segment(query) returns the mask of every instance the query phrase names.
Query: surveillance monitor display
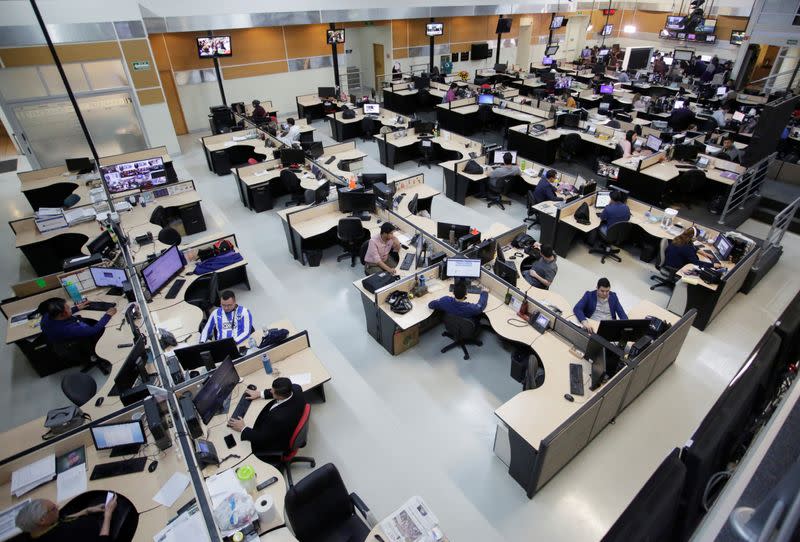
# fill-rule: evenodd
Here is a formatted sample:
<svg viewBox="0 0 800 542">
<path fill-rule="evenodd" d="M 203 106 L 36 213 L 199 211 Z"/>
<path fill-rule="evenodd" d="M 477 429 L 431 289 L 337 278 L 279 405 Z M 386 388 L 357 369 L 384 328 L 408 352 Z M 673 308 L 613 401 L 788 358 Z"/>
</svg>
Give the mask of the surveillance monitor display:
<svg viewBox="0 0 800 542">
<path fill-rule="evenodd" d="M 109 267 L 90 267 L 89 269 L 92 277 L 97 287 L 114 287 L 121 288 L 127 280 L 127 277 L 124 269 L 121 269 Z"/>
<path fill-rule="evenodd" d="M 481 259 L 447 258 L 446 273 L 447 277 L 464 278 L 476 278 L 480 277 L 481 267 Z"/>
<path fill-rule="evenodd" d="M 708 34 L 712 34 L 715 32 L 717 20 L 713 19 L 703 19 L 702 23 L 695 28 L 696 32 L 701 33 Z"/>
<path fill-rule="evenodd" d="M 380 114 L 380 105 L 376 103 L 364 103 L 363 106 L 363 113 L 366 115 L 376 115 Z"/>
<path fill-rule="evenodd" d="M 444 23 L 437 23 L 426 23 L 426 36 L 438 36 L 443 35 L 443 29 Z"/>
<path fill-rule="evenodd" d="M 676 100 L 673 104 L 673 109 L 680 109 L 684 107 L 684 101 L 682 100 Z"/>
<path fill-rule="evenodd" d="M 546 56 L 551 56 L 555 55 L 559 48 L 559 46 L 557 45 L 550 45 L 546 48 L 545 53 Z"/>
<path fill-rule="evenodd" d="M 151 295 L 155 295 L 159 291 L 174 277 L 182 271 L 184 267 L 184 260 L 177 246 L 172 246 L 151 263 L 142 269 L 142 273 L 145 283 Z"/>
<path fill-rule="evenodd" d="M 609 24 L 604 26 L 601 32 L 601 35 L 606 36 L 610 36 L 613 30 L 613 24 Z"/>
<path fill-rule="evenodd" d="M 605 115 L 609 112 L 610 106 L 611 104 L 608 102 L 600 102 L 598 105 L 598 113 L 601 114 Z"/>
<path fill-rule="evenodd" d="M 701 55 L 700 58 L 703 62 L 709 62 L 712 60 L 712 56 L 710 55 Z"/>
<path fill-rule="evenodd" d="M 517 164 L 517 151 L 507 150 L 498 150 L 494 151 L 493 158 L 493 164 L 504 164 L 504 158 L 505 154 L 510 154 L 512 158 L 511 160 L 511 164 Z"/>
<path fill-rule="evenodd" d="M 600 86 L 599 93 L 608 95 L 613 94 L 614 89 L 614 85 L 609 85 L 601 84 Z"/>
<path fill-rule="evenodd" d="M 345 29 L 342 28 L 338 29 L 328 29 L 326 32 L 326 40 L 329 45 L 343 43 L 345 43 Z"/>
<path fill-rule="evenodd" d="M 232 56 L 231 40 L 231 36 L 217 36 L 215 37 L 197 37 L 197 43 L 198 53 L 200 58 L 227 57 Z"/>
<path fill-rule="evenodd" d="M 729 257 L 733 248 L 733 245 L 727 237 L 719 233 L 714 243 L 714 247 L 718 253 L 721 260 L 727 260 Z"/>
<path fill-rule="evenodd" d="M 685 27 L 685 16 L 667 16 L 665 28 L 672 30 L 683 30 Z"/>
<path fill-rule="evenodd" d="M 727 87 L 723 86 L 721 86 L 716 89 L 716 95 L 719 96 L 724 96 L 727 92 Z"/>
<path fill-rule="evenodd" d="M 604 57 L 608 55 L 609 51 L 609 49 L 605 48 L 607 49 L 600 49 L 598 52 L 598 57 Z"/>
<path fill-rule="evenodd" d="M 550 57 L 546 56 L 542 58 L 542 65 L 547 66 L 548 66 L 552 65 L 553 61 L 554 60 Z"/>
<path fill-rule="evenodd" d="M 680 61 L 689 61 L 693 58 L 693 54 L 694 54 L 692 50 L 685 50 L 675 49 L 673 56 L 675 60 Z"/>
<path fill-rule="evenodd" d="M 581 53 L 581 57 L 585 59 L 586 58 L 590 58 L 592 53 L 591 49 L 585 48 L 587 49 L 583 49 Z"/>
<path fill-rule="evenodd" d="M 478 95 L 478 104 L 481 105 L 493 105 L 494 103 L 494 96 L 490 94 L 482 94 Z"/>
<path fill-rule="evenodd" d="M 646 146 L 655 152 L 658 152 L 660 149 L 662 144 L 662 140 L 652 135 L 647 136 Z"/>
<path fill-rule="evenodd" d="M 598 191 L 596 195 L 595 208 L 602 209 L 606 207 L 610 202 L 610 198 L 611 192 L 606 190 Z"/>
<path fill-rule="evenodd" d="M 551 29 L 556 29 L 560 28 L 563 24 L 564 17 L 562 16 L 554 16 L 551 23 Z"/>
<path fill-rule="evenodd" d="M 151 189 L 155 186 L 166 184 L 168 181 L 162 158 L 158 157 L 142 160 L 101 167 L 100 171 L 109 192 L 113 194 L 133 190 Z"/>
<path fill-rule="evenodd" d="M 731 44 L 736 45 L 741 45 L 743 44 L 746 32 L 742 31 L 732 30 L 731 35 L 729 40 Z"/>
<path fill-rule="evenodd" d="M 226 358 L 213 372 L 209 378 L 204 384 L 193 400 L 196 409 L 204 424 L 208 424 L 213 416 L 219 411 L 239 381 L 239 376 L 230 358 Z"/>
</svg>

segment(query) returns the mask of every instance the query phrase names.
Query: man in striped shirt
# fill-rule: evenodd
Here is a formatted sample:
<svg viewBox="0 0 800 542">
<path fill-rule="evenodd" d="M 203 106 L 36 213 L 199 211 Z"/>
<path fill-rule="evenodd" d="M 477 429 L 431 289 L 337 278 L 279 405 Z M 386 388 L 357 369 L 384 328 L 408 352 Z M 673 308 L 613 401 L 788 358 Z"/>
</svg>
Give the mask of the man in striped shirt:
<svg viewBox="0 0 800 542">
<path fill-rule="evenodd" d="M 219 340 L 227 338 L 233 338 L 237 344 L 241 344 L 250 336 L 253 329 L 251 313 L 247 308 L 237 305 L 234 293 L 229 290 L 221 292 L 221 307 L 214 310 L 211 314 L 202 332 L 200 342 L 205 342 L 209 340 Z"/>
</svg>

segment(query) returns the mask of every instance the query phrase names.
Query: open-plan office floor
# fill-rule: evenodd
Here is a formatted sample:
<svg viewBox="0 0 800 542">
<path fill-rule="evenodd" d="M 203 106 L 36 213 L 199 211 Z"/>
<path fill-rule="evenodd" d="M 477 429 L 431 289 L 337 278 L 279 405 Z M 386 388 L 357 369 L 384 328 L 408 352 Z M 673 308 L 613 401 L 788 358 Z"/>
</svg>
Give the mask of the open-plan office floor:
<svg viewBox="0 0 800 542">
<path fill-rule="evenodd" d="M 232 176 L 218 177 L 208 171 L 197 133 L 181 137 L 182 155 L 174 158 L 180 178 L 193 178 L 201 194 L 209 231 L 233 231 L 248 262 L 252 290 L 237 289 L 239 302 L 252 310 L 257 325 L 285 318 L 310 332 L 312 345 L 332 375 L 325 404 L 313 406 L 309 444 L 302 454 L 337 465 L 349 489 L 360 494 L 379 518 L 387 514 L 412 494 L 422 495 L 439 517 L 443 528 L 453 541 L 548 540 L 590 541 L 600 539 L 669 450 L 684 443 L 764 331 L 800 288 L 800 237 L 787 233 L 783 258 L 750 295 L 738 295 L 705 332 L 692 329 L 677 362 L 530 501 L 492 451 L 496 420 L 493 411 L 521 389 L 509 376 L 510 355 L 493 335 L 485 333 L 483 348 L 470 347 L 471 359 L 465 362 L 457 351 L 438 353 L 447 341 L 436 330 L 423 336 L 418 346 L 394 358 L 366 333 L 362 305 L 352 283 L 363 271 L 335 261 L 336 251 L 327 251 L 320 268 L 301 267 L 287 252 L 283 230 L 275 211 L 255 214 L 242 207 Z M 600 264 L 598 257 L 576 249 L 568 261 L 561 259 L 553 290 L 573 302 L 601 276 L 608 276 L 625 307 L 647 298 L 665 307 L 669 294 L 649 291 L 650 267 L 624 251 L 623 262 Z M 60 375 L 38 379 L 15 347 L 3 345 L 0 372 L 0 432 L 68 403 L 59 389 Z M 495 221 L 517 226 L 525 215 L 524 203 L 517 201 L 504 211 L 471 197 L 464 208 L 441 195 L 433 200 L 434 219 L 471 224 L 483 230 Z M 5 285 L 33 277 L 33 270 L 15 247 L 10 228 L 1 228 L 0 237 L 6 256 L 0 260 L 0 274 Z M 10 220 L 30 213 L 14 172 L 0 175 L 3 220 Z M 428 183 L 442 189 L 441 168 L 428 169 L 406 161 L 395 170 L 402 173 L 423 172 Z M 388 171 L 379 164 L 376 144 L 358 141 L 358 147 L 366 152 L 365 172 Z M 748 220 L 740 230 L 763 237 L 767 226 Z M 330 145 L 328 126 L 317 121 L 317 138 Z M 292 469 L 296 480 L 306 474 L 305 466 Z"/>
</svg>

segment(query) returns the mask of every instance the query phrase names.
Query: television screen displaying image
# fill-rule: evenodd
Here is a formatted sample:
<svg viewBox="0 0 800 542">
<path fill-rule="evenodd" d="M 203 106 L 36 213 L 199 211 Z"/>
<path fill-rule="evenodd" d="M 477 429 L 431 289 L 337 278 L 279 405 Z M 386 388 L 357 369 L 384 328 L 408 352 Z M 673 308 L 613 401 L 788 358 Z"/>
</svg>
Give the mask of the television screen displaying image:
<svg viewBox="0 0 800 542">
<path fill-rule="evenodd" d="M 426 23 L 426 36 L 438 36 L 443 35 L 443 23 Z"/>
<path fill-rule="evenodd" d="M 601 32 L 602 37 L 603 36 L 610 36 L 613 30 L 613 24 L 609 24 L 604 26 Z"/>
<path fill-rule="evenodd" d="M 140 189 L 147 189 L 167 183 L 167 179 L 162 158 L 158 157 L 144 160 L 100 167 L 100 172 L 110 193 L 116 193 Z"/>
<path fill-rule="evenodd" d="M 198 37 L 197 40 L 198 53 L 201 58 L 228 57 L 232 55 L 231 40 L 231 36 L 217 36 L 215 37 Z"/>
<path fill-rule="evenodd" d="M 743 43 L 745 35 L 745 31 L 740 31 L 732 30 L 730 38 L 730 43 L 736 45 L 740 45 Z"/>
<path fill-rule="evenodd" d="M 326 40 L 328 44 L 341 43 L 345 43 L 345 29 L 341 28 L 342 29 L 330 29 L 326 31 Z"/>
<path fill-rule="evenodd" d="M 695 28 L 696 32 L 701 33 L 710 34 L 715 32 L 717 20 L 713 19 L 704 19 L 702 23 Z"/>
<path fill-rule="evenodd" d="M 687 41 L 696 41 L 697 37 L 696 34 L 690 33 L 686 36 Z"/>
<path fill-rule="evenodd" d="M 559 48 L 559 46 L 557 45 L 550 45 L 546 47 L 545 56 L 551 56 L 555 55 Z"/>
<path fill-rule="evenodd" d="M 673 30 L 683 30 L 685 26 L 685 20 L 684 16 L 667 16 L 665 28 Z"/>
<path fill-rule="evenodd" d="M 562 16 L 555 16 L 552 21 L 551 26 L 552 29 L 556 29 L 560 28 L 563 24 L 564 17 Z"/>
<path fill-rule="evenodd" d="M 553 61 L 554 60 L 550 57 L 545 56 L 542 60 L 542 65 L 547 66 L 552 65 Z"/>
<path fill-rule="evenodd" d="M 600 85 L 599 93 L 602 94 L 608 95 L 609 94 L 613 94 L 614 89 L 613 85 Z"/>
<path fill-rule="evenodd" d="M 706 43 L 715 43 L 716 41 L 716 36 L 714 35 L 707 35 L 705 39 Z"/>
</svg>

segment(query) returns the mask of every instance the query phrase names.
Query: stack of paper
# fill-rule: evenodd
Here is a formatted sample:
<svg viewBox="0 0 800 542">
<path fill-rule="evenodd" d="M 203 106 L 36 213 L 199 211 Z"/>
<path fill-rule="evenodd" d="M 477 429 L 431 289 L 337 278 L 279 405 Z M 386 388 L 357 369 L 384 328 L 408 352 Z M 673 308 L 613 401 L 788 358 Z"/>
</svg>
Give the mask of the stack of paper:
<svg viewBox="0 0 800 542">
<path fill-rule="evenodd" d="M 21 509 L 29 503 L 32 499 L 26 499 L 0 512 L 0 540 L 8 540 L 18 535 L 22 534 L 22 531 L 16 527 L 15 520 L 17 515 Z"/>
<path fill-rule="evenodd" d="M 87 490 L 87 483 L 86 466 L 84 462 L 80 464 L 62 472 L 57 477 L 57 502 L 64 502 L 77 495 L 81 494 Z"/>
<path fill-rule="evenodd" d="M 71 209 L 64 212 L 64 217 L 69 224 L 72 225 L 84 222 L 94 221 L 96 215 L 95 210 L 91 207 L 79 207 L 81 208 Z"/>
<path fill-rule="evenodd" d="M 56 475 L 55 462 L 55 454 L 50 454 L 41 459 L 17 470 L 12 473 L 11 488 L 11 492 L 13 496 L 18 497 L 39 486 L 53 479 Z"/>
</svg>

